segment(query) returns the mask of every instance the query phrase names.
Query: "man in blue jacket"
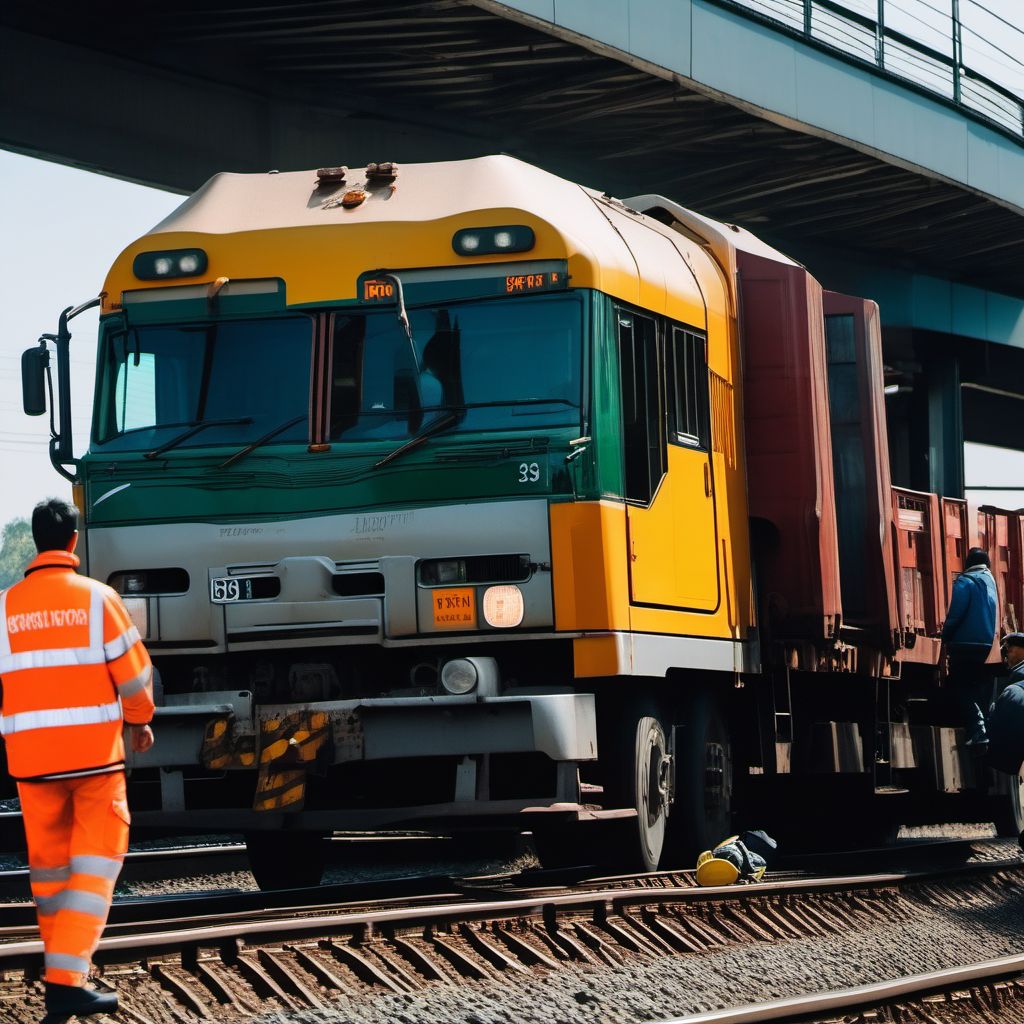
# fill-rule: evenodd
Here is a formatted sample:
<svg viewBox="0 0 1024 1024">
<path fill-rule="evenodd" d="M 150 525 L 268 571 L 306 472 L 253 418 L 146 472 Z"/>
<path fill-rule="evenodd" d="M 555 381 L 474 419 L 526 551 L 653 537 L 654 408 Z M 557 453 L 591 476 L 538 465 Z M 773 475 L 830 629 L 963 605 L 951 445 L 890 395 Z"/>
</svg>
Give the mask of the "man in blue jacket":
<svg viewBox="0 0 1024 1024">
<path fill-rule="evenodd" d="M 988 744 L 985 721 L 980 705 L 987 708 L 992 683 L 984 673 L 983 666 L 991 651 L 995 637 L 997 609 L 997 592 L 987 552 L 975 546 L 968 553 L 964 570 L 954 582 L 953 591 L 942 633 L 943 648 L 948 658 L 948 678 L 961 709 L 967 733 L 966 745 L 979 754 L 985 753 Z"/>
</svg>

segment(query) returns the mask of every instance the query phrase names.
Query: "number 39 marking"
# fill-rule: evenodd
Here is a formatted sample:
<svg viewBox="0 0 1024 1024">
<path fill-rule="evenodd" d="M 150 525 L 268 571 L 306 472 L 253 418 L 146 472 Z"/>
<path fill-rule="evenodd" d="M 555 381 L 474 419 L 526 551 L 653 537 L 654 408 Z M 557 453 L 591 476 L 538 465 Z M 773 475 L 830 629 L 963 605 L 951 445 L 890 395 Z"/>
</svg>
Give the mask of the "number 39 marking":
<svg viewBox="0 0 1024 1024">
<path fill-rule="evenodd" d="M 535 462 L 529 463 L 524 463 L 519 464 L 519 472 L 518 481 L 520 484 L 533 482 L 537 482 L 540 477 L 540 469 L 539 464 Z"/>
</svg>

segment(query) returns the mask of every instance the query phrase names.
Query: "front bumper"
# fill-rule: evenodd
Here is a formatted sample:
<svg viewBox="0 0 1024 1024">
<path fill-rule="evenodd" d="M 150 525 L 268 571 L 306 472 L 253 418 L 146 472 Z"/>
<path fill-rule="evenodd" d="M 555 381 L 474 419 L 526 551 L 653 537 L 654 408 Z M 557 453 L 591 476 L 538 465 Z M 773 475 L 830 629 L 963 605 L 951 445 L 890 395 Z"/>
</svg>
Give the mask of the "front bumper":
<svg viewBox="0 0 1024 1024">
<path fill-rule="evenodd" d="M 260 763 L 259 722 L 325 714 L 330 722 L 331 741 L 328 755 L 318 758 L 318 764 L 338 764 L 358 760 L 539 752 L 556 761 L 580 762 L 597 758 L 595 706 L 592 694 L 562 693 L 473 697 L 440 696 L 362 699 L 254 707 L 251 694 L 243 690 L 168 697 L 169 703 L 156 709 L 154 725 L 157 742 L 145 754 L 129 754 L 128 768 L 176 768 L 203 765 L 204 743 L 210 723 L 226 720 L 239 741 L 248 734 L 254 736 L 256 763 Z"/>
<path fill-rule="evenodd" d="M 377 829 L 460 819 L 516 819 L 536 813 L 586 817 L 602 814 L 581 802 L 577 764 L 597 758 L 594 695 L 573 693 L 517 694 L 490 697 L 444 696 L 362 699 L 255 707 L 247 690 L 172 696 L 169 704 L 158 708 L 155 718 L 156 743 L 146 754 L 129 754 L 129 769 L 159 769 L 160 809 L 137 812 L 137 823 L 165 827 L 237 829 L 288 827 L 335 829 Z M 407 762 L 410 775 L 424 759 L 454 758 L 453 800 L 408 806 L 315 808 L 246 807 L 200 808 L 188 806 L 184 779 L 198 769 L 219 777 L 247 769 L 254 778 L 276 773 L 293 778 L 312 772 L 330 777 L 335 768 L 354 762 Z M 555 764 L 552 791 L 510 799 L 491 799 L 488 782 L 487 755 L 543 754 Z"/>
</svg>

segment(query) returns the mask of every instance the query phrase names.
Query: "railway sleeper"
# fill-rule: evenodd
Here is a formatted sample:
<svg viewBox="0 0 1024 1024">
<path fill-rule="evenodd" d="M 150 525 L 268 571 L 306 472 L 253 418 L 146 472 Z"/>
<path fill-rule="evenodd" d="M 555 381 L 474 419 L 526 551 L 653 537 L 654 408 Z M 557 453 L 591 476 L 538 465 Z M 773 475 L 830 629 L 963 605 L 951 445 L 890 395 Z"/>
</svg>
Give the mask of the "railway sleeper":
<svg viewBox="0 0 1024 1024">
<path fill-rule="evenodd" d="M 289 962 L 290 954 L 286 951 L 272 951 L 261 947 L 257 952 L 257 958 L 262 967 L 277 981 L 280 986 L 313 1007 L 321 1009 L 324 1005 L 319 993 L 314 991 Z"/>
<path fill-rule="evenodd" d="M 651 926 L 655 931 L 669 942 L 677 953 L 691 953 L 700 952 L 701 947 L 680 930 L 669 920 L 664 916 L 660 915 L 651 920 Z"/>
<path fill-rule="evenodd" d="M 398 977 L 394 977 L 378 966 L 367 956 L 350 946 L 329 940 L 321 940 L 320 948 L 329 951 L 332 956 L 351 970 L 361 980 L 371 985 L 380 984 L 395 993 L 403 993 L 414 990 L 415 986 Z"/>
<path fill-rule="evenodd" d="M 415 942 L 396 936 L 390 940 L 399 954 L 404 957 L 425 980 L 449 985 L 453 979 L 440 968 L 436 962 L 419 948 Z"/>
<path fill-rule="evenodd" d="M 569 961 L 573 958 L 553 939 L 547 926 L 543 920 L 532 919 L 527 922 L 525 932 L 538 943 L 549 951 L 557 960 L 560 964 Z"/>
<path fill-rule="evenodd" d="M 460 929 L 467 942 L 492 965 L 500 970 L 511 970 L 526 974 L 530 973 L 522 963 L 507 953 L 497 944 L 491 942 L 485 938 L 483 929 L 469 924 L 463 924 Z"/>
<path fill-rule="evenodd" d="M 212 993 L 219 1003 L 231 1006 L 240 1013 L 254 1014 L 258 1008 L 254 1005 L 247 1003 L 227 982 L 220 974 L 216 963 L 212 963 L 200 958 L 195 965 L 194 972 L 199 979 Z"/>
<path fill-rule="evenodd" d="M 435 948 L 462 976 L 476 980 L 489 980 L 495 976 L 491 970 L 458 948 L 456 944 L 450 941 L 445 937 L 436 934 L 431 938 Z"/>
<path fill-rule="evenodd" d="M 237 956 L 232 965 L 237 969 L 244 979 L 253 989 L 256 994 L 262 998 L 273 998 L 278 1000 L 285 1009 L 297 1010 L 301 1008 L 295 1001 L 262 966 L 251 958 L 251 954 L 245 953 Z"/>
<path fill-rule="evenodd" d="M 621 921 L 642 938 L 651 947 L 655 950 L 672 955 L 675 951 L 670 944 L 656 933 L 643 919 L 644 908 L 640 908 L 638 917 L 622 911 L 620 915 Z"/>
<path fill-rule="evenodd" d="M 180 976 L 174 968 L 167 964 L 155 963 L 150 966 L 150 976 L 166 991 L 196 1015 L 203 1019 L 212 1019 L 213 1015 L 206 1003 L 184 978 Z"/>
<path fill-rule="evenodd" d="M 319 984 L 332 991 L 336 991 L 346 995 L 355 995 L 355 989 L 343 980 L 324 963 L 305 949 L 295 946 L 285 946 L 294 956 L 303 969 L 316 978 Z"/>
<path fill-rule="evenodd" d="M 546 953 L 538 949 L 532 944 L 527 941 L 513 929 L 500 925 L 495 925 L 494 933 L 503 940 L 522 961 L 531 966 L 543 966 L 553 970 L 558 970 L 559 964 Z"/>
<path fill-rule="evenodd" d="M 591 965 L 597 965 L 598 961 L 590 951 L 570 933 L 560 927 L 557 921 L 552 921 L 547 925 L 548 933 L 552 940 L 558 944 L 573 960 Z"/>
</svg>

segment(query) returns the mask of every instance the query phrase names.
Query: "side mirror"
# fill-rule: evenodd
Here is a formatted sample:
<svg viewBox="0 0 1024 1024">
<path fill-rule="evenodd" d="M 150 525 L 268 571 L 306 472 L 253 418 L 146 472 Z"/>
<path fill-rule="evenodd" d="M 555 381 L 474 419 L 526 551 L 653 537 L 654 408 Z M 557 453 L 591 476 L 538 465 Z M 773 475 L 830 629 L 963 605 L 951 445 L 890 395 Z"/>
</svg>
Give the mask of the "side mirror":
<svg viewBox="0 0 1024 1024">
<path fill-rule="evenodd" d="M 49 365 L 49 354 L 44 344 L 25 350 L 21 358 L 23 397 L 23 407 L 25 414 L 32 416 L 43 415 L 47 410 L 47 372 Z"/>
</svg>

